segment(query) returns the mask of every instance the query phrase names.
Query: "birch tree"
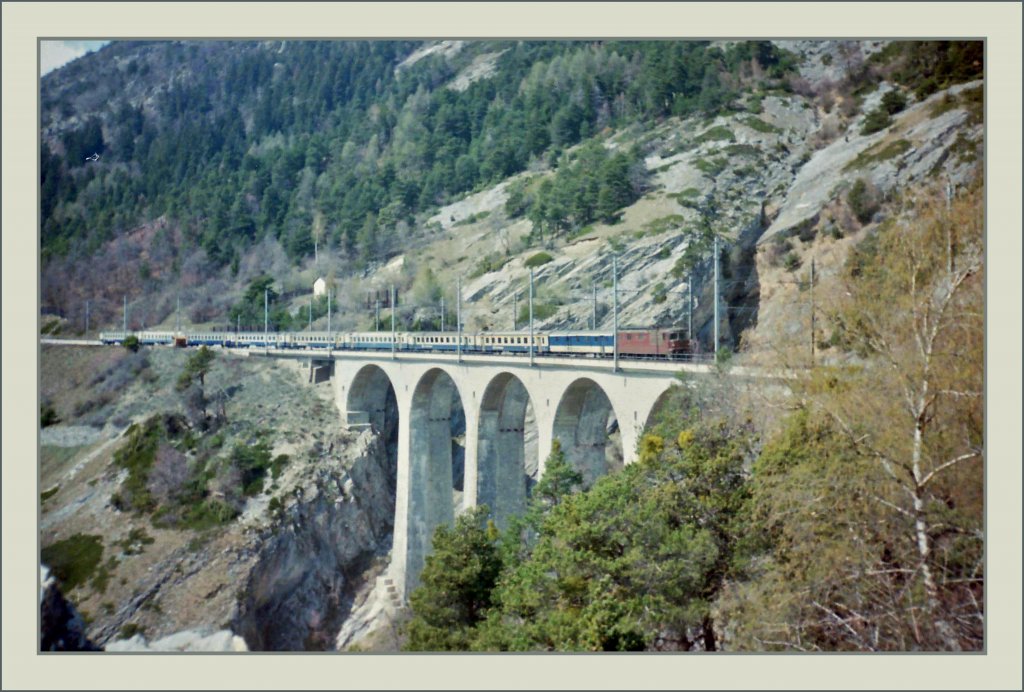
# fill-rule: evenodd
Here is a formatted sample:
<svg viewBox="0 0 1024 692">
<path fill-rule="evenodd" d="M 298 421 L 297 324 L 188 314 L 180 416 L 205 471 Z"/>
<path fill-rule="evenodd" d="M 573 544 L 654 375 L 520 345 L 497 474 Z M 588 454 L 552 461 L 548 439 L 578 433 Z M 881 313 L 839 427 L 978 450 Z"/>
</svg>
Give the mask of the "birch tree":
<svg viewBox="0 0 1024 692">
<path fill-rule="evenodd" d="M 903 519 L 917 554 L 913 577 L 923 589 L 922 616 L 931 623 L 942 649 L 960 649 L 959 630 L 975 630 L 982 616 L 979 606 L 960 613 L 949 586 L 981 584 L 982 513 L 980 503 L 983 468 L 984 285 L 982 191 L 976 188 L 954 203 L 946 203 L 938 193 L 909 204 L 898 222 L 880 231 L 874 241 L 855 252 L 846 270 L 844 295 L 832 314 L 844 344 L 864 360 L 835 386 L 822 388 L 819 401 L 860 453 L 875 462 L 888 480 L 889 492 L 876 494 L 874 500 Z M 943 566 L 948 555 L 935 555 L 937 546 L 945 550 L 953 536 L 977 542 L 979 561 L 972 574 L 958 574 L 948 580 Z M 953 525 L 947 518 L 954 511 L 958 519 Z"/>
</svg>

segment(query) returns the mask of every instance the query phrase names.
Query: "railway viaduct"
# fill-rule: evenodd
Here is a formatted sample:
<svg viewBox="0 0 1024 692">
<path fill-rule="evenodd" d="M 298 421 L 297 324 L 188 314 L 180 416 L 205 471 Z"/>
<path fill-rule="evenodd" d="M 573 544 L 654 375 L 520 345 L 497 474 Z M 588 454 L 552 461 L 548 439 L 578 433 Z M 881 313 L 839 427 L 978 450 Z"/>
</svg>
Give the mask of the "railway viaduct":
<svg viewBox="0 0 1024 692">
<path fill-rule="evenodd" d="M 558 439 L 568 460 L 581 472 L 587 485 L 608 471 L 616 459 L 625 465 L 634 461 L 640 433 L 653 418 L 679 373 L 709 374 L 714 365 L 650 360 L 620 360 L 617 368 L 611 360 L 544 356 L 531 361 L 525 356 L 359 351 L 311 352 L 260 348 L 236 350 L 240 355 L 308 361 L 311 380 L 330 380 L 342 421 L 350 428 L 371 428 L 396 440 L 396 502 L 392 556 L 388 575 L 404 600 L 417 583 L 437 525 L 452 524 L 457 513 L 480 504 L 488 505 L 497 524 L 525 509 L 529 485 L 541 477 L 553 440 Z M 464 421 L 464 454 L 458 480 L 453 457 L 453 421 Z M 787 379 L 784 375 L 735 365 L 729 375 L 752 378 Z M 43 343 L 101 346 L 102 342 L 91 340 L 42 339 Z M 619 455 L 609 454 L 610 446 L 617 446 Z"/>
<path fill-rule="evenodd" d="M 396 510 L 390 576 L 403 598 L 416 586 L 437 525 L 452 524 L 459 511 L 486 503 L 500 526 L 508 516 L 525 510 L 528 485 L 541 476 L 554 439 L 558 439 L 567 458 L 590 483 L 608 470 L 609 432 L 617 429 L 622 463 L 633 462 L 640 433 L 651 418 L 680 371 L 708 373 L 712 365 L 649 361 L 620 361 L 617 371 L 609 360 L 540 357 L 531 365 L 527 357 L 437 354 L 348 353 L 336 351 L 310 360 L 311 376 L 330 377 L 342 420 L 351 428 L 371 427 L 381 433 L 397 435 Z M 465 421 L 464 458 L 459 475 L 453 464 L 453 419 Z M 457 484 L 461 474 L 461 498 L 452 490 Z"/>
</svg>

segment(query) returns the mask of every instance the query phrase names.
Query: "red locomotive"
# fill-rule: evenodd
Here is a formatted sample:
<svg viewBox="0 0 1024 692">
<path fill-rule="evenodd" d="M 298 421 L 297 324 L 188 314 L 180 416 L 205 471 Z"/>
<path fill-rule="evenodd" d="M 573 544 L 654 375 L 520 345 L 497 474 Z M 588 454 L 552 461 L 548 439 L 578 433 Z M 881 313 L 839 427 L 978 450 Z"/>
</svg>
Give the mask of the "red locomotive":
<svg viewBox="0 0 1024 692">
<path fill-rule="evenodd" d="M 696 341 L 684 338 L 685 330 L 678 328 L 656 328 L 652 329 L 620 329 L 618 333 L 618 349 L 620 356 L 634 356 L 664 358 L 677 358 L 697 355 L 699 348 Z"/>
</svg>

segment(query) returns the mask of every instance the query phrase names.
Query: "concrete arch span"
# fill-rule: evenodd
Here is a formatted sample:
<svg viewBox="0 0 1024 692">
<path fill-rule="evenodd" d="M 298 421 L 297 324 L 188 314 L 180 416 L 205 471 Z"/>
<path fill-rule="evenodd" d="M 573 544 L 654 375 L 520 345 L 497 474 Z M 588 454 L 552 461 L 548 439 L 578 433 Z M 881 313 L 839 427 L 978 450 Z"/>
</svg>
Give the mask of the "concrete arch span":
<svg viewBox="0 0 1024 692">
<path fill-rule="evenodd" d="M 557 407 L 553 424 L 553 438 L 559 440 L 567 459 L 583 476 L 584 486 L 589 488 L 600 476 L 623 467 L 623 452 L 619 434 L 619 421 L 608 395 L 596 382 L 588 378 L 576 379 L 566 390 Z"/>
<path fill-rule="evenodd" d="M 398 447 L 399 413 L 394 385 L 386 372 L 379 367 L 371 364 L 360 368 L 354 377 L 348 391 L 345 410 L 348 424 L 355 427 L 369 425 L 378 435 L 383 442 L 388 459 L 389 479 L 389 491 L 391 498 L 395 496 L 396 486 Z"/>
<path fill-rule="evenodd" d="M 409 418 L 409 438 L 408 537 L 406 563 L 407 574 L 418 579 L 426 556 L 430 551 L 434 531 L 440 524 L 453 525 L 456 505 L 462 503 L 461 471 L 457 474 L 453 464 L 453 440 L 465 431 L 465 415 L 461 396 L 453 379 L 443 370 L 435 368 L 426 372 L 420 379 L 413 391 Z"/>
<path fill-rule="evenodd" d="M 509 516 L 524 513 L 530 489 L 537 479 L 538 469 L 536 445 L 537 429 L 532 403 L 523 382 L 512 373 L 502 372 L 492 379 L 486 388 L 482 397 L 478 425 L 477 458 L 477 492 L 476 503 L 487 505 L 496 524 L 503 529 Z"/>
</svg>

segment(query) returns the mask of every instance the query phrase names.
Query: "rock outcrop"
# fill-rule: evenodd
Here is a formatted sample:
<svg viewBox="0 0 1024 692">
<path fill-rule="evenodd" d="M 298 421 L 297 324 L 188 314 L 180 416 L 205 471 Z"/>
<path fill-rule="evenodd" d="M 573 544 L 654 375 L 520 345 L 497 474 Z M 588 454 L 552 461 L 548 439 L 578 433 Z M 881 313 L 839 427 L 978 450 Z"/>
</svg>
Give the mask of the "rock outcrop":
<svg viewBox="0 0 1024 692">
<path fill-rule="evenodd" d="M 394 510 L 393 475 L 384 446 L 368 429 L 356 437 L 348 451 L 354 460 L 346 470 L 328 448 L 320 459 L 312 461 L 305 473 L 305 481 L 295 489 L 292 502 L 282 509 L 278 524 L 263 537 L 256 551 L 257 559 L 239 596 L 239 609 L 232 626 L 253 650 L 320 650 L 333 648 L 337 632 L 351 611 L 358 589 L 383 569 L 382 557 L 390 549 Z"/>
<path fill-rule="evenodd" d="M 41 627 L 40 650 L 45 651 L 98 651 L 103 650 L 86 636 L 86 624 L 77 610 L 63 595 L 57 584 L 56 580 L 45 565 L 40 565 L 40 618 Z"/>
</svg>

